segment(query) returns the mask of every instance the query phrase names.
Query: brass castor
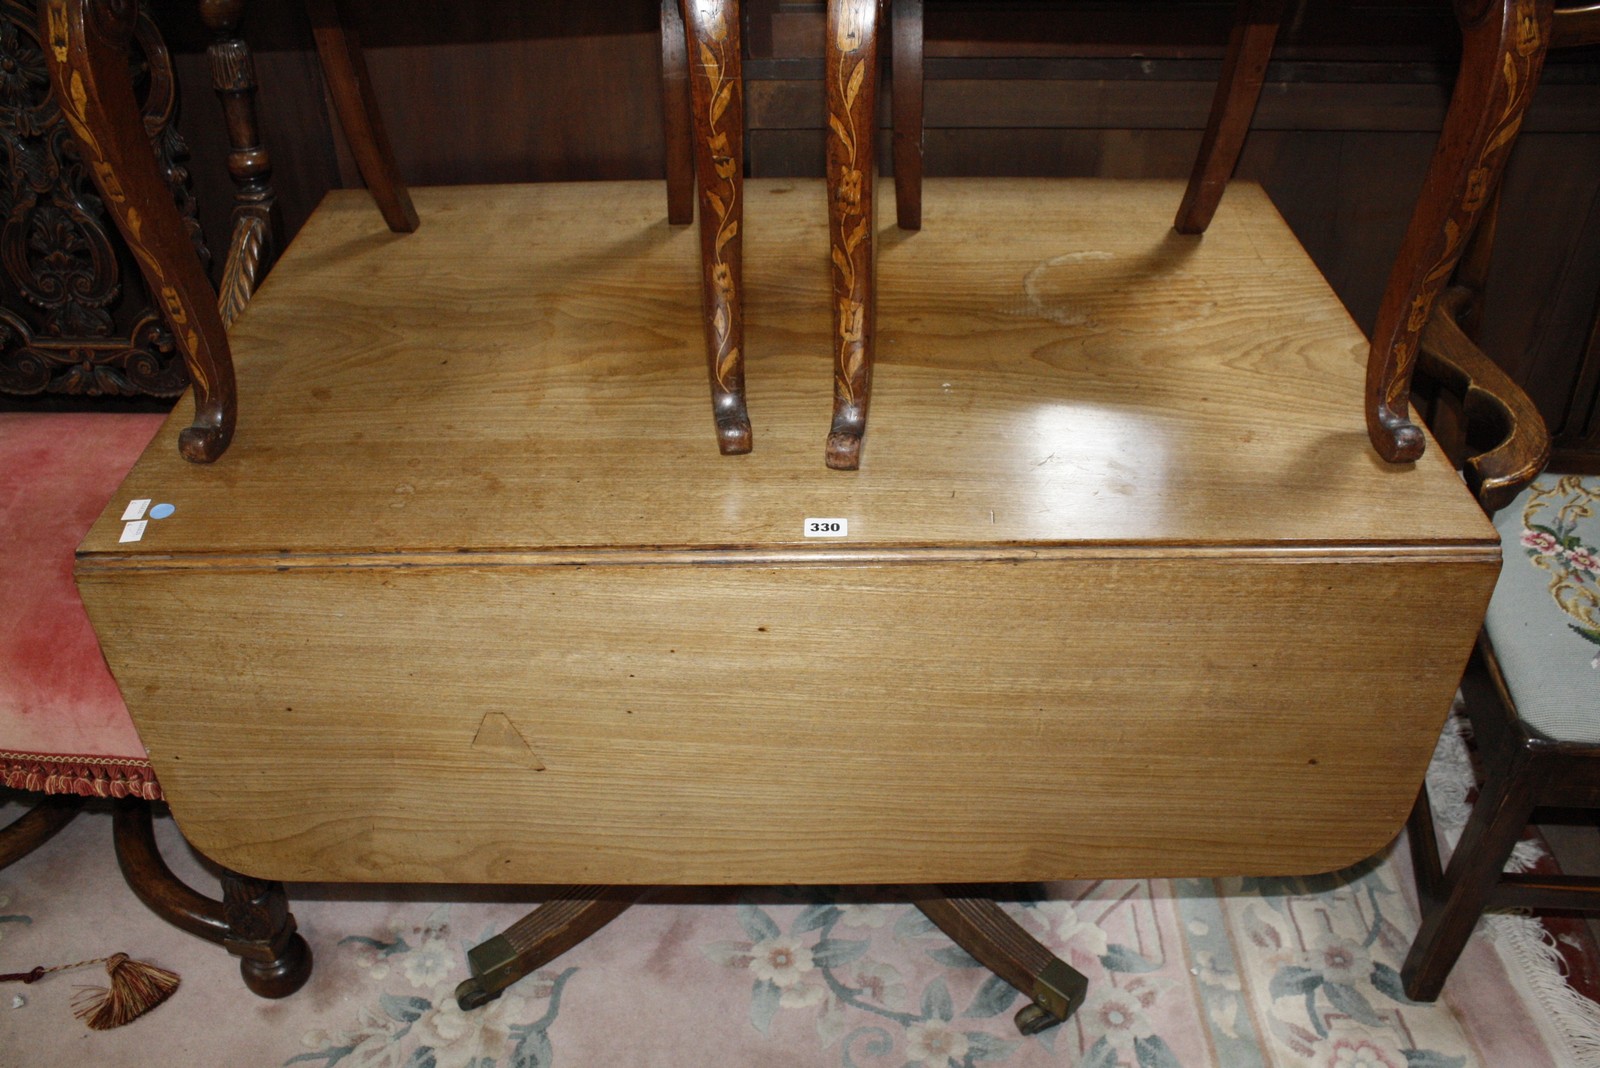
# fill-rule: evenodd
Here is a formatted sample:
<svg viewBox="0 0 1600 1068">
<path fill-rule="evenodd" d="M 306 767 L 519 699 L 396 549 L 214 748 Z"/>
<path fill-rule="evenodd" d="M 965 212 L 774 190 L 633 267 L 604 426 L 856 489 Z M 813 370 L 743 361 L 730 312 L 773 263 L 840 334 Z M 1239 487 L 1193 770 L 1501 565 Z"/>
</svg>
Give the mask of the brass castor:
<svg viewBox="0 0 1600 1068">
<path fill-rule="evenodd" d="M 500 991 L 489 992 L 484 989 L 478 978 L 474 977 L 461 982 L 456 989 L 455 996 L 461 1011 L 472 1011 L 485 1005 L 499 997 Z"/>
<path fill-rule="evenodd" d="M 1064 1022 L 1063 1020 L 1036 1004 L 1030 1003 L 1021 1008 L 1014 1016 L 1014 1022 L 1020 1033 L 1026 1036 L 1037 1035 Z"/>
</svg>

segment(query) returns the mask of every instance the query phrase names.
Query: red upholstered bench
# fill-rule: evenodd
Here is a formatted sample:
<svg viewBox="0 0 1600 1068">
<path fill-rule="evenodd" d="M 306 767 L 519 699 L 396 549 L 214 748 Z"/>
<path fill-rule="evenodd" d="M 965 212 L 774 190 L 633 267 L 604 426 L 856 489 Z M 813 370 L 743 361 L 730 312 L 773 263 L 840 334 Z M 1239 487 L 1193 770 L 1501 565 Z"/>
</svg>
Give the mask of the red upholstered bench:
<svg viewBox="0 0 1600 1068">
<path fill-rule="evenodd" d="M 161 801 L 161 789 L 104 658 L 72 579 L 75 549 L 163 421 L 160 415 L 0 413 L 0 522 L 5 532 L 0 564 L 0 786 L 37 795 L 32 808 L 0 832 L 0 868 L 39 847 L 71 819 L 86 798 L 119 799 L 114 816 L 117 857 L 133 891 L 157 913 L 183 929 L 223 944 L 239 957 L 246 985 L 264 997 L 292 994 L 309 976 L 312 957 L 288 910 L 282 885 L 223 870 L 223 901 L 210 901 L 177 880 L 155 849 L 150 803 Z"/>
</svg>

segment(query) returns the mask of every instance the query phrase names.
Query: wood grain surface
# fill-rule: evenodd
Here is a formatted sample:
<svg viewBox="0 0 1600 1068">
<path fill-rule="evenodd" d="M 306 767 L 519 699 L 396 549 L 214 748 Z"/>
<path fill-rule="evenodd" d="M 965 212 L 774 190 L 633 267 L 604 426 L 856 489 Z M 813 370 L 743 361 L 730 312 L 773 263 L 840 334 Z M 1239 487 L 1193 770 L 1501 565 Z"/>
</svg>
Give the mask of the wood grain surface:
<svg viewBox="0 0 1600 1068">
<path fill-rule="evenodd" d="M 884 222 L 875 447 L 856 474 L 829 478 L 815 461 L 815 437 L 829 426 L 829 251 L 821 181 L 751 181 L 747 195 L 748 388 L 761 448 L 722 463 L 705 433 L 697 235 L 665 222 L 658 182 L 415 189 L 420 231 L 391 236 L 361 190 L 331 194 L 229 334 L 248 411 L 225 464 L 199 472 L 156 449 L 144 457 L 85 543 L 89 566 L 139 566 L 179 555 L 582 550 L 1152 544 L 1488 544 L 1493 534 L 1441 456 L 1389 470 L 1365 442 L 1361 391 L 1365 341 L 1257 186 L 1240 183 L 1204 237 L 1175 236 L 1169 225 L 1182 183 L 1010 180 L 929 180 L 923 232 L 907 235 Z M 179 510 L 134 545 L 117 543 L 127 498 L 169 500 Z M 851 537 L 822 546 L 801 536 L 806 516 L 850 517 Z"/>
<path fill-rule="evenodd" d="M 79 552 L 79 587 L 185 835 L 218 862 L 262 878 L 551 883 L 971 882 L 1100 876 L 1311 872 L 1352 862 L 1387 842 L 1408 811 L 1497 572 L 1497 539 L 1438 449 L 1402 468 L 1378 460 L 1362 427 L 1363 340 L 1256 187 L 1233 188 L 1204 239 L 1170 234 L 1181 183 L 929 181 L 922 233 L 884 237 L 874 447 L 855 474 L 815 463 L 815 434 L 828 418 L 828 247 L 822 183 L 748 183 L 748 374 L 759 449 L 723 458 L 704 434 L 695 235 L 666 227 L 657 184 L 414 191 L 423 228 L 396 239 L 361 194 L 332 196 L 262 287 L 232 333 L 249 418 L 221 463 L 200 469 L 170 455 L 177 413 Z M 138 543 L 117 543 L 129 497 L 174 503 Z M 847 539 L 804 539 L 805 517 L 849 518 Z"/>
<path fill-rule="evenodd" d="M 206 856 L 259 877 L 292 880 L 651 883 L 913 883 L 1098 877 L 1308 873 L 1352 863 L 1388 842 L 1409 811 L 1484 607 L 1495 570 L 1487 561 L 1201 559 L 1173 557 L 849 567 L 515 566 L 179 571 L 87 577 L 84 594 L 181 829 Z M 486 719 L 507 717 L 523 744 L 474 745 Z"/>
</svg>

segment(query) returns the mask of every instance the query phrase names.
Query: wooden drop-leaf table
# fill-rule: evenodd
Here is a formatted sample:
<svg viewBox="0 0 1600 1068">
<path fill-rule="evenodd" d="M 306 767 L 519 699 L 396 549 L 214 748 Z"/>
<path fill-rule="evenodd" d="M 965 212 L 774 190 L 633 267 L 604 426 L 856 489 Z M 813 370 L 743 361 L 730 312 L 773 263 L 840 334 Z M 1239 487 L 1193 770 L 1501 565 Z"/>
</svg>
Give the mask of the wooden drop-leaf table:
<svg viewBox="0 0 1600 1068">
<path fill-rule="evenodd" d="M 720 457 L 706 424 L 696 233 L 666 225 L 656 182 L 415 189 L 418 231 L 392 235 L 363 191 L 330 194 L 231 329 L 241 411 L 233 446 L 211 466 L 185 463 L 174 444 L 190 417 L 182 403 L 79 551 L 81 593 L 185 837 L 221 864 L 270 879 L 574 884 L 967 883 L 1098 877 L 1305 873 L 1347 865 L 1386 844 L 1409 812 L 1499 568 L 1496 536 L 1438 448 L 1411 465 L 1384 463 L 1368 443 L 1361 400 L 1367 343 L 1258 187 L 1234 186 L 1204 237 L 1171 231 L 1180 182 L 929 180 L 920 233 L 882 233 L 873 445 L 855 473 L 825 470 L 814 446 L 829 421 L 830 297 L 826 198 L 821 181 L 760 180 L 746 184 L 747 392 L 757 451 Z M 174 505 L 128 543 L 122 513 L 135 498 Z M 848 525 L 837 537 L 807 537 L 809 521 Z"/>
</svg>

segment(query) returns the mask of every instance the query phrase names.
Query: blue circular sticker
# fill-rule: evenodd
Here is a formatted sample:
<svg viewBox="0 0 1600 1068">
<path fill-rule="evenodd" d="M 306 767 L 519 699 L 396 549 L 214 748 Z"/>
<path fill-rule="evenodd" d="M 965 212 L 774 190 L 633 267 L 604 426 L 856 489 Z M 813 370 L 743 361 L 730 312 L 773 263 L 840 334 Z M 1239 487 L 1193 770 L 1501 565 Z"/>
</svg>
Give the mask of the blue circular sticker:
<svg viewBox="0 0 1600 1068">
<path fill-rule="evenodd" d="M 170 503 L 159 503 L 150 509 L 149 516 L 153 519 L 164 519 L 175 513 L 175 506 Z"/>
</svg>

